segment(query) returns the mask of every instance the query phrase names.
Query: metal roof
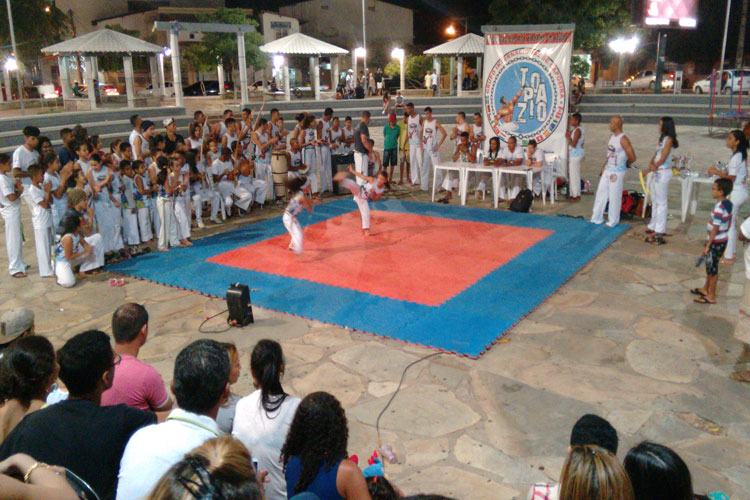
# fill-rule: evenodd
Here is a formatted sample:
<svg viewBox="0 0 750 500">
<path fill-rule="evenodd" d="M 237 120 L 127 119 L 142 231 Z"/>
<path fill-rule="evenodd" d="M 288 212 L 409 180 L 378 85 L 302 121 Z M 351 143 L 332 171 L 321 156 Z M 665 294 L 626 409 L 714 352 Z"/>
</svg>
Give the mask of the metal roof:
<svg viewBox="0 0 750 500">
<path fill-rule="evenodd" d="M 469 33 L 460 37 L 435 47 L 424 52 L 425 55 L 483 55 L 485 47 L 484 38 L 473 33 Z"/>
<path fill-rule="evenodd" d="M 276 54 L 297 55 L 340 55 L 349 54 L 348 50 L 336 46 L 301 33 L 295 33 L 268 43 L 259 47 L 260 50 L 266 53 Z"/>
<path fill-rule="evenodd" d="M 156 54 L 164 51 L 163 47 L 159 46 L 120 32 L 105 28 L 43 48 L 41 52 L 49 54 L 122 54 Z"/>
</svg>

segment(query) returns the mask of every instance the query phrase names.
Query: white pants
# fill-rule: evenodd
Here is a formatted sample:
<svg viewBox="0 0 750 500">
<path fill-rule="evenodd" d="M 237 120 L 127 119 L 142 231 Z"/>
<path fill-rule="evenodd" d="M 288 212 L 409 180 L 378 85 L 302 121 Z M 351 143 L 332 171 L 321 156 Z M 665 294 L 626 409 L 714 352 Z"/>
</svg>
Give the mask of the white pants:
<svg viewBox="0 0 750 500">
<path fill-rule="evenodd" d="M 232 196 L 235 192 L 235 186 L 233 182 L 225 180 L 221 180 L 218 185 L 217 188 L 221 196 L 224 201 L 225 208 L 228 214 L 233 204 L 233 200 Z"/>
<path fill-rule="evenodd" d="M 43 228 L 34 228 L 34 234 L 36 251 L 38 263 L 39 273 L 41 277 L 45 277 L 54 275 L 54 271 L 52 267 L 51 253 L 52 241 L 52 228 L 48 226 Z"/>
<path fill-rule="evenodd" d="M 137 210 L 128 208 L 123 210 L 123 227 L 125 235 L 125 239 L 128 245 L 136 245 L 141 244 L 139 232 L 139 215 Z"/>
<path fill-rule="evenodd" d="M 296 217 L 291 216 L 289 213 L 285 212 L 282 219 L 284 225 L 291 237 L 291 241 L 289 247 L 297 254 L 301 254 L 303 251 L 303 231 Z"/>
<path fill-rule="evenodd" d="M 728 240 L 726 249 L 724 254 L 724 258 L 731 259 L 735 257 L 737 242 L 737 225 L 736 221 L 741 207 L 748 198 L 748 192 L 746 186 L 742 185 L 736 184 L 730 194 L 729 199 L 733 204 L 731 224 L 728 233 Z"/>
<path fill-rule="evenodd" d="M 440 163 L 440 158 L 439 153 L 432 148 L 423 149 L 422 162 L 419 168 L 420 182 L 420 189 L 423 191 L 429 191 L 429 184 L 431 169 L 432 166 Z M 436 184 L 441 184 L 442 174 L 436 178 Z M 438 175 L 437 173 L 432 175 Z"/>
<path fill-rule="evenodd" d="M 320 179 L 320 191 L 329 191 L 332 189 L 331 168 L 331 152 L 330 148 L 321 145 L 318 149 L 318 157 L 319 161 L 318 164 Z"/>
<path fill-rule="evenodd" d="M 581 193 L 581 173 L 584 156 L 578 157 L 569 157 L 569 189 L 569 196 L 575 198 L 580 197 Z"/>
<path fill-rule="evenodd" d="M 23 244 L 21 222 L 20 206 L 11 206 L 0 209 L 0 214 L 4 218 L 6 247 L 9 263 L 9 273 L 12 275 L 18 273 L 25 273 L 27 266 L 22 256 Z"/>
<path fill-rule="evenodd" d="M 303 162 L 308 168 L 307 176 L 311 184 L 311 193 L 318 193 L 320 190 L 318 175 L 319 170 L 318 169 L 317 157 L 315 148 L 311 147 L 306 147 L 303 151 Z"/>
<path fill-rule="evenodd" d="M 190 212 L 189 204 L 190 200 L 189 196 L 176 196 L 174 199 L 174 210 L 176 223 L 176 227 L 178 230 L 180 239 L 186 239 L 191 237 L 190 228 Z"/>
<path fill-rule="evenodd" d="M 218 220 L 218 213 L 220 206 L 220 196 L 218 192 L 211 190 L 201 190 L 193 195 L 192 199 L 197 223 L 202 223 L 202 214 L 203 202 L 209 201 L 211 205 L 211 220 L 214 221 Z"/>
<path fill-rule="evenodd" d="M 253 202 L 254 201 L 260 204 L 264 204 L 269 192 L 269 182 L 257 179 L 249 182 L 242 182 L 237 185 L 235 189 L 235 194 L 238 198 L 236 205 L 241 209 L 246 211 Z"/>
<path fill-rule="evenodd" d="M 142 242 L 147 242 L 153 239 L 153 236 L 151 226 L 151 211 L 150 207 L 145 207 L 137 210 L 137 219 L 140 236 Z"/>
<path fill-rule="evenodd" d="M 61 199 L 53 198 L 53 202 L 51 208 L 52 217 L 53 221 L 53 232 L 57 228 L 59 224 L 63 217 L 64 213 L 68 207 L 67 197 L 66 196 Z"/>
<path fill-rule="evenodd" d="M 355 151 L 354 154 L 355 166 L 355 170 L 359 173 L 366 176 L 368 175 L 367 169 L 368 167 L 368 155 L 366 154 Z M 361 185 L 365 185 L 366 181 L 358 177 L 356 179 L 356 184 Z"/>
<path fill-rule="evenodd" d="M 74 286 L 76 282 L 73 272 L 73 267 L 80 265 L 80 271 L 85 272 L 100 268 L 104 265 L 104 253 L 103 240 L 100 234 L 93 234 L 83 239 L 93 248 L 92 253 L 86 256 L 79 257 L 71 262 L 64 260 L 55 260 L 55 274 L 57 277 L 57 283 L 66 288 Z"/>
<path fill-rule="evenodd" d="M 500 177 L 499 190 L 498 197 L 502 199 L 509 200 L 516 198 L 522 189 L 527 188 L 525 176 L 514 174 L 502 174 Z M 532 188 L 534 183 L 532 181 Z"/>
<path fill-rule="evenodd" d="M 607 226 L 614 227 L 619 223 L 624 179 L 626 171 L 618 172 L 613 172 L 605 170 L 600 178 L 599 186 L 598 186 L 592 215 L 591 222 L 597 224 L 601 224 L 604 222 L 603 215 L 607 203 L 609 203 L 608 218 Z"/>
<path fill-rule="evenodd" d="M 421 160 L 421 151 L 418 144 L 410 144 L 409 147 L 410 177 L 413 185 L 417 185 L 420 184 L 419 174 L 420 170 Z"/>
<path fill-rule="evenodd" d="M 157 204 L 157 197 L 151 197 L 150 202 L 149 208 L 151 221 L 153 222 L 153 226 L 154 234 L 158 235 L 161 225 L 161 219 L 159 215 Z"/>
<path fill-rule="evenodd" d="M 174 216 L 174 200 L 170 198 L 157 197 L 157 208 L 161 221 L 162 221 L 158 235 L 158 249 L 160 250 L 168 248 L 168 246 L 179 246 L 179 241 L 176 223 Z"/>
<path fill-rule="evenodd" d="M 750 281 L 750 244 L 746 244 L 744 254 L 746 279 Z M 750 217 L 741 224 L 740 229 L 745 238 L 750 238 Z M 750 311 L 745 310 L 749 313 Z M 746 286 L 748 285 L 746 282 Z"/>
<path fill-rule="evenodd" d="M 102 237 L 103 239 L 105 254 L 115 250 L 114 245 L 115 241 L 114 230 L 114 223 L 112 220 L 112 210 L 108 199 L 102 199 L 100 194 L 100 198 L 94 201 L 94 208 L 95 216 L 98 232 Z"/>
<path fill-rule="evenodd" d="M 447 171 L 444 177 L 443 181 L 441 185 L 442 188 L 447 191 L 451 191 L 458 187 L 459 181 L 458 177 L 456 172 L 452 171 Z M 456 176 L 456 178 L 453 177 Z"/>
<path fill-rule="evenodd" d="M 658 234 L 662 234 L 666 233 L 666 228 L 668 212 L 668 193 L 669 183 L 673 175 L 671 168 L 659 169 L 652 174 L 652 179 L 650 186 L 652 205 L 652 217 L 648 229 Z"/>
<path fill-rule="evenodd" d="M 116 207 L 111 203 L 109 209 L 111 214 L 109 215 L 112 226 L 112 243 L 113 247 L 112 250 L 120 250 L 124 248 L 124 244 L 123 240 L 122 231 L 123 224 L 122 219 L 122 211 L 120 207 Z"/>
<path fill-rule="evenodd" d="M 360 186 L 352 180 L 347 178 L 341 181 L 341 186 L 346 189 L 350 190 L 353 195 L 353 199 L 358 206 L 362 221 L 362 228 L 366 230 L 370 228 L 370 209 L 368 200 L 361 197 L 360 192 Z"/>
<path fill-rule="evenodd" d="M 265 182 L 273 182 L 273 177 L 272 168 L 270 163 L 255 163 L 255 178 L 261 180 Z"/>
</svg>

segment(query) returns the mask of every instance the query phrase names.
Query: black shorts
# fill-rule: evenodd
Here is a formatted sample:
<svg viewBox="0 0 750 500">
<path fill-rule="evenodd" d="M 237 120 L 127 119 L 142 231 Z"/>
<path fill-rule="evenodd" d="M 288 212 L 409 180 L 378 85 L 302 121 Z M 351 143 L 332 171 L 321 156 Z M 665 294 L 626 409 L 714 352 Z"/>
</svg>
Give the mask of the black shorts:
<svg viewBox="0 0 750 500">
<path fill-rule="evenodd" d="M 705 265 L 707 276 L 716 276 L 718 273 L 718 268 L 719 262 L 725 251 L 727 244 L 726 240 L 725 242 L 714 242 L 710 245 L 708 253 L 705 259 Z"/>
<path fill-rule="evenodd" d="M 382 163 L 383 167 L 396 166 L 398 162 L 398 150 L 395 148 L 391 149 L 385 149 L 383 156 L 383 161 Z"/>
</svg>

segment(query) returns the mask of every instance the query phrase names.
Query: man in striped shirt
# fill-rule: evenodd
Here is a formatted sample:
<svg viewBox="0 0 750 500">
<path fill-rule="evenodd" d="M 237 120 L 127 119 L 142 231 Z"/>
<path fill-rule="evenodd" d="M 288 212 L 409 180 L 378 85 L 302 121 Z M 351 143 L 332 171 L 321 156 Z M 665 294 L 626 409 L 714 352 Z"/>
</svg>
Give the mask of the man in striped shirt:
<svg viewBox="0 0 750 500">
<path fill-rule="evenodd" d="M 707 225 L 708 238 L 702 256 L 704 256 L 707 276 L 704 287 L 693 289 L 692 293 L 699 296 L 695 299 L 695 303 L 706 304 L 716 304 L 716 291 L 718 279 L 718 264 L 725 251 L 728 240 L 728 232 L 733 215 L 733 203 L 727 199 L 733 188 L 732 180 L 719 177 L 712 186 L 712 196 L 717 202 L 711 213 L 711 217 Z"/>
</svg>

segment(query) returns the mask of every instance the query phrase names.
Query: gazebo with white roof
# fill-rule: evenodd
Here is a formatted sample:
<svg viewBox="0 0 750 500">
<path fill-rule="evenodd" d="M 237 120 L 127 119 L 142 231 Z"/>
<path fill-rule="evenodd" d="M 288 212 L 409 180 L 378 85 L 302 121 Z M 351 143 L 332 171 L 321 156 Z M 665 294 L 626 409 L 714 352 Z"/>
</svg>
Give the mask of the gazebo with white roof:
<svg viewBox="0 0 750 500">
<path fill-rule="evenodd" d="M 338 86 L 339 72 L 339 56 L 349 54 L 348 50 L 336 46 L 301 33 L 295 33 L 268 43 L 259 47 L 262 52 L 275 55 L 296 56 L 309 56 L 312 80 L 312 84 L 315 100 L 320 100 L 320 77 L 319 64 L 320 56 L 337 56 L 331 60 L 332 65 L 331 74 L 331 86 L 333 90 Z M 289 80 L 289 62 L 287 57 L 284 62 L 283 73 L 285 100 L 291 100 Z"/>
<path fill-rule="evenodd" d="M 126 92 L 128 107 L 133 108 L 135 95 L 132 55 L 150 55 L 152 87 L 156 96 L 160 87 L 157 72 L 157 55 L 163 51 L 162 47 L 110 29 L 102 29 L 46 47 L 41 50 L 44 54 L 52 54 L 57 56 L 60 70 L 63 101 L 73 99 L 66 56 L 82 55 L 88 58 L 89 69 L 86 73 L 86 79 L 88 98 L 92 109 L 96 109 L 96 97 L 94 85 L 96 62 L 96 55 L 123 55 Z"/>
<path fill-rule="evenodd" d="M 463 96 L 462 82 L 463 80 L 463 63 L 464 57 L 477 57 L 477 72 L 481 78 L 482 62 L 482 58 L 484 54 L 484 38 L 472 33 L 467 34 L 423 52 L 426 55 L 430 55 L 434 56 L 434 66 L 439 75 L 440 68 L 439 59 L 442 55 L 451 57 L 450 91 L 453 92 L 453 82 L 454 64 L 457 59 L 457 96 Z"/>
</svg>

